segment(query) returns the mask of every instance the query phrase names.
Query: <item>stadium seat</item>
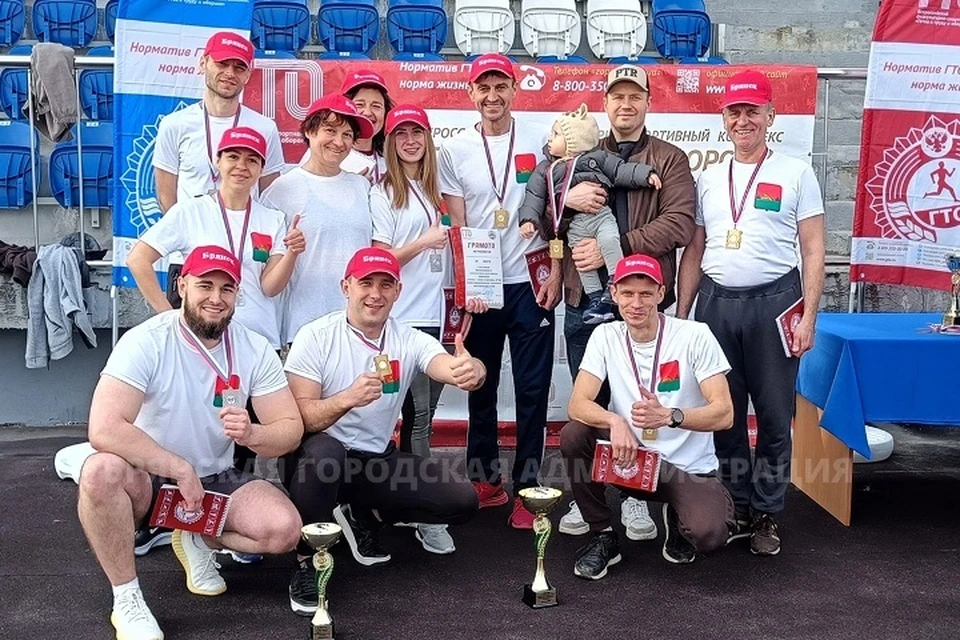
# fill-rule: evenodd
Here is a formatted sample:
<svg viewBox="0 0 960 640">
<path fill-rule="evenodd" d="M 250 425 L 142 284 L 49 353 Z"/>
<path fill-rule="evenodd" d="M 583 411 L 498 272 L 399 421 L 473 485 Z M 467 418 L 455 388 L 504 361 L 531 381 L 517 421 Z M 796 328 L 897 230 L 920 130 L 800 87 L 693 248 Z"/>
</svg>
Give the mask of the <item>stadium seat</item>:
<svg viewBox="0 0 960 640">
<path fill-rule="evenodd" d="M 703 0 L 653 0 L 652 6 L 653 24 L 653 38 L 655 46 L 662 56 L 670 58 L 695 57 L 705 56 L 709 48 L 711 39 L 711 25 Z"/>
<path fill-rule="evenodd" d="M 407 52 L 405 53 L 397 53 L 393 58 L 394 61 L 404 61 L 406 62 L 413 61 L 446 62 L 446 58 L 440 54 L 436 53 L 415 53 Z"/>
<path fill-rule="evenodd" d="M 654 65 L 659 64 L 662 60 L 661 58 L 651 57 L 639 57 L 633 58 L 626 56 L 618 56 L 607 59 L 607 63 L 615 65 L 629 64 L 640 65 Z"/>
<path fill-rule="evenodd" d="M 111 43 L 114 43 L 117 16 L 119 5 L 119 0 L 108 0 L 104 8 L 104 24 L 106 36 Z"/>
<path fill-rule="evenodd" d="M 730 63 L 722 57 L 714 56 L 709 56 L 707 57 L 682 57 L 677 61 L 681 64 L 687 64 L 726 65 Z"/>
<path fill-rule="evenodd" d="M 549 55 L 551 56 L 542 56 L 536 60 L 538 64 L 589 64 L 588 60 L 582 56 L 574 55 L 563 57 Z"/>
<path fill-rule="evenodd" d="M 22 37 L 25 26 L 25 9 L 24 0 L 0 0 L 0 46 L 7 47 L 14 45 Z"/>
<path fill-rule="evenodd" d="M 61 206 L 68 207 L 80 206 L 80 164 L 78 160 L 78 137 L 82 149 L 83 191 L 83 207 L 107 207 L 112 204 L 113 162 L 113 127 L 111 122 L 81 121 L 73 131 L 75 139 L 57 144 L 50 155 L 50 184 L 54 197 Z"/>
<path fill-rule="evenodd" d="M 298 56 L 293 51 L 287 51 L 265 50 L 255 49 L 255 58 L 262 59 L 297 59 Z"/>
<path fill-rule="evenodd" d="M 320 58 L 349 58 L 366 59 L 378 40 L 380 26 L 376 0 L 321 0 L 317 20 L 319 41 L 328 50 Z M 352 54 L 363 54 L 356 57 Z"/>
<path fill-rule="evenodd" d="M 80 72 L 79 81 L 79 93 L 82 110 L 87 117 L 93 120 L 113 121 L 113 69 L 85 69 Z M 95 56 L 110 57 L 114 56 L 114 48 L 110 46 L 100 46 L 90 48 L 87 53 L 88 56 Z"/>
<path fill-rule="evenodd" d="M 464 56 L 471 56 L 490 52 L 505 53 L 512 47 L 515 36 L 515 20 L 508 0 L 456 0 L 454 17 L 454 35 L 457 46 Z"/>
<path fill-rule="evenodd" d="M 565 58 L 575 53 L 580 45 L 582 28 L 580 15 L 577 13 L 575 0 L 523 0 L 521 15 L 521 39 L 528 54 L 535 57 L 554 56 Z"/>
<path fill-rule="evenodd" d="M 397 54 L 412 53 L 427 53 L 438 54 L 445 44 L 447 29 L 447 18 L 443 6 L 443 0 L 390 0 L 386 16 L 387 33 L 390 44 Z"/>
<path fill-rule="evenodd" d="M 23 112 L 23 107 L 26 103 L 28 94 L 27 69 L 7 67 L 0 71 L 0 106 L 9 119 L 16 120 L 25 120 L 27 116 Z M 18 45 L 13 47 L 8 51 L 8 55 L 30 55 L 32 51 L 32 45 Z"/>
<path fill-rule="evenodd" d="M 319 59 L 353 61 L 367 61 L 371 60 L 370 56 L 360 52 L 338 51 L 327 51 L 321 53 L 316 57 Z"/>
<path fill-rule="evenodd" d="M 299 52 L 310 40 L 310 14 L 305 0 L 257 0 L 253 9 L 253 19 L 250 38 L 257 49 Z"/>
<path fill-rule="evenodd" d="M 36 170 L 36 182 L 40 183 L 39 140 L 36 130 L 26 123 L 0 120 L 0 209 L 18 209 L 30 205 L 34 196 L 33 173 Z M 30 135 L 34 135 L 34 148 L 37 154 L 32 165 L 30 161 L 31 151 Z"/>
<path fill-rule="evenodd" d="M 605 59 L 618 56 L 636 57 L 645 49 L 647 38 L 647 25 L 639 0 L 587 0 L 586 26 L 588 43 L 594 55 L 601 59 Z"/>
<path fill-rule="evenodd" d="M 33 6 L 33 30 L 39 42 L 53 42 L 76 48 L 86 47 L 94 38 L 98 29 L 96 0 L 36 0 Z"/>
</svg>

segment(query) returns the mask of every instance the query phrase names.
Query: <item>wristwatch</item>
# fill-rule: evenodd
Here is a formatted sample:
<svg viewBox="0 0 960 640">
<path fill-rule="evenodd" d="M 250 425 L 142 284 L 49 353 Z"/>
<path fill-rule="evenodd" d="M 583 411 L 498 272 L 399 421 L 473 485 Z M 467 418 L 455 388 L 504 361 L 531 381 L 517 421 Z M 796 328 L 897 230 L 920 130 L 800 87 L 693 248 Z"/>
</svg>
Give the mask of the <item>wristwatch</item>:
<svg viewBox="0 0 960 640">
<path fill-rule="evenodd" d="M 681 426 L 684 420 L 684 415 L 681 409 L 677 408 L 673 408 L 671 411 L 671 420 L 668 427 L 675 428 Z"/>
</svg>

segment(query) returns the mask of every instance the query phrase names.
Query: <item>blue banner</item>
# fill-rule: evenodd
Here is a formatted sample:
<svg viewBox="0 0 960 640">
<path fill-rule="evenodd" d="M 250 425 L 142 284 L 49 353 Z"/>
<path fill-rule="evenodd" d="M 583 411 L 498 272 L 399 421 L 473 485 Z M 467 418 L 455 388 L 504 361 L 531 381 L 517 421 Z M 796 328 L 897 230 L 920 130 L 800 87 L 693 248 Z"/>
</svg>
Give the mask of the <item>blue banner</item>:
<svg viewBox="0 0 960 640">
<path fill-rule="evenodd" d="M 213 33 L 222 30 L 234 31 L 248 38 L 252 20 L 253 0 L 120 0 L 115 32 L 114 109 L 115 150 L 114 163 L 113 253 L 114 257 L 113 285 L 133 287 L 135 283 L 125 264 L 127 255 L 143 232 L 158 220 L 162 214 L 156 192 L 152 159 L 158 124 L 165 115 L 199 100 L 203 95 L 204 81 L 199 64 L 206 42 Z M 160 274 L 161 285 L 165 287 L 165 266 Z"/>
</svg>

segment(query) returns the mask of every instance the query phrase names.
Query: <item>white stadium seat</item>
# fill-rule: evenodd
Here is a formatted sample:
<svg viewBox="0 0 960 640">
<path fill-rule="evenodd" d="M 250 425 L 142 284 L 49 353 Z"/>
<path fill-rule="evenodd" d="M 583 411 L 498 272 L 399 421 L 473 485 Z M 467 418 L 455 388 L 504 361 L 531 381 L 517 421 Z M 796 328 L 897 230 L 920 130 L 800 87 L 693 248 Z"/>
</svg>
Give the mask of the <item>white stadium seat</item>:
<svg viewBox="0 0 960 640">
<path fill-rule="evenodd" d="M 515 19 L 510 7 L 510 0 L 456 0 L 454 19 L 454 33 L 457 46 L 465 56 L 487 53 L 505 53 L 512 47 L 515 35 Z"/>
<path fill-rule="evenodd" d="M 565 57 L 574 53 L 579 48 L 582 31 L 581 18 L 577 12 L 575 0 L 522 0 L 521 35 L 524 47 L 529 55 L 536 57 L 551 56 Z"/>
<path fill-rule="evenodd" d="M 635 59 L 644 50 L 647 39 L 647 23 L 641 8 L 640 0 L 588 0 L 586 22 L 588 44 L 594 55 L 602 59 L 624 56 Z"/>
</svg>

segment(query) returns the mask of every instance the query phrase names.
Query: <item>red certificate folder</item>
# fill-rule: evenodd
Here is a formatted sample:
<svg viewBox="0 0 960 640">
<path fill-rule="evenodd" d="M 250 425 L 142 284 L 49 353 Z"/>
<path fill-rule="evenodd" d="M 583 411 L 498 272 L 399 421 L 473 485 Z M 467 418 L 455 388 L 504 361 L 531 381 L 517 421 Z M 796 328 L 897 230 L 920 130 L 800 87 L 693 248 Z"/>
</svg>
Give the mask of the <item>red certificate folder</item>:
<svg viewBox="0 0 960 640">
<path fill-rule="evenodd" d="M 782 313 L 776 319 L 777 325 L 785 355 L 789 358 L 793 356 L 791 348 L 796 328 L 802 318 L 804 310 L 803 298 L 801 298 Z"/>
<path fill-rule="evenodd" d="M 595 454 L 592 469 L 592 480 L 599 483 L 612 484 L 628 488 L 649 492 L 655 492 L 658 486 L 661 457 L 657 451 L 642 448 L 638 450 L 635 463 L 626 468 L 617 465 L 613 455 L 612 442 L 605 440 L 598 440 L 595 449 Z"/>
<path fill-rule="evenodd" d="M 165 484 L 159 490 L 150 521 L 151 527 L 162 527 L 170 529 L 177 529 L 214 537 L 219 537 L 222 533 L 231 499 L 229 495 L 206 490 L 200 510 L 193 512 L 187 511 L 186 504 L 180 491 L 176 485 Z"/>
<path fill-rule="evenodd" d="M 535 297 L 539 296 L 540 289 L 544 285 L 551 275 L 552 263 L 549 253 L 549 247 L 544 247 L 525 254 L 530 280 Z"/>
</svg>

